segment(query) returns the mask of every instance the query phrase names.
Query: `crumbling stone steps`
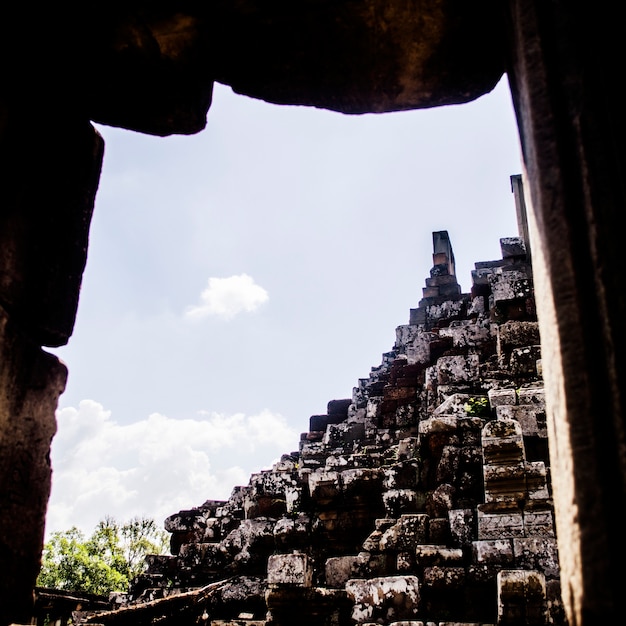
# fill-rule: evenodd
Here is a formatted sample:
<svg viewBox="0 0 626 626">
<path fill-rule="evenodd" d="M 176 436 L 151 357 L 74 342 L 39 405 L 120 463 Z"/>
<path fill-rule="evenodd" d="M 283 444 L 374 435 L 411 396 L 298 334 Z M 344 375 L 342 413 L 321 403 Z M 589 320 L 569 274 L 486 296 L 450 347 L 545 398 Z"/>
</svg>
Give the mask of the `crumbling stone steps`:
<svg viewBox="0 0 626 626">
<path fill-rule="evenodd" d="M 396 328 L 396 343 L 367 378 L 360 378 L 350 399 L 329 401 L 325 415 L 313 415 L 296 451 L 284 455 L 271 469 L 252 474 L 247 485 L 235 487 L 228 501 L 207 500 L 202 506 L 172 515 L 164 523 L 171 536 L 171 556 L 153 557 L 129 593 L 129 604 L 140 606 L 172 592 L 204 587 L 233 574 L 227 586 L 217 588 L 196 608 L 195 621 L 171 621 L 169 612 L 154 620 L 137 612 L 135 626 L 247 625 L 288 626 L 522 626 L 564 626 L 551 494 L 547 434 L 531 276 L 520 246 L 503 245 L 504 260 L 480 265 L 473 294 L 461 294 L 449 269 L 454 266 L 448 240 L 439 233 L 434 267 L 418 309 L 411 311 L 409 324 Z"/>
</svg>

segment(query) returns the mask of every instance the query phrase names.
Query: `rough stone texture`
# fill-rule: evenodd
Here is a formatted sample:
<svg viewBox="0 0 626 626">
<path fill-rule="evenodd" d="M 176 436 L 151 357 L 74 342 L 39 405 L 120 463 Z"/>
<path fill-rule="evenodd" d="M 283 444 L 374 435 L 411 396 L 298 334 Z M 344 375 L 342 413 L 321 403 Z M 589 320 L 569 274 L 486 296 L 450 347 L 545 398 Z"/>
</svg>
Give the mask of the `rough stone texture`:
<svg viewBox="0 0 626 626">
<path fill-rule="evenodd" d="M 40 557 L 43 546 L 45 513 L 51 485 L 50 444 L 56 429 L 55 411 L 58 398 L 65 388 L 67 371 L 57 358 L 43 351 L 15 327 L 0 307 L 0 386 L 4 391 L 0 396 L 0 518 L 1 524 L 0 540 L 0 623 L 28 623 L 32 614 L 34 600 L 33 591 L 40 564 Z"/>
<path fill-rule="evenodd" d="M 58 346 L 66 343 L 73 330 L 83 272 L 86 262 L 89 227 L 103 154 L 103 139 L 88 122 L 64 115 L 43 129 L 33 123 L 33 117 L 39 117 L 41 111 L 15 105 L 4 108 L 0 100 L 0 304 L 39 345 Z"/>
<path fill-rule="evenodd" d="M 526 193 L 515 195 L 531 224 L 523 231 L 526 249 L 533 259 L 543 358 L 536 363 L 546 382 L 546 404 L 562 570 L 567 613 L 574 624 L 593 624 L 620 619 L 626 575 L 626 537 L 619 522 L 626 514 L 626 370 L 624 320 L 626 316 L 626 264 L 619 218 L 626 203 L 626 165 L 620 148 L 626 141 L 620 80 L 624 55 L 623 21 L 618 3 L 598 8 L 590 2 L 511 0 L 503 2 L 320 2 L 131 2 L 70 5 L 9 3 L 0 10 L 0 58 L 3 80 L 0 98 L 0 148 L 6 157 L 17 144 L 35 145 L 39 119 L 48 122 L 46 129 L 64 139 L 66 125 L 85 128 L 90 119 L 154 134 L 193 133 L 203 129 L 214 77 L 250 95 L 354 112 L 367 105 L 371 111 L 463 101 L 487 92 L 506 68 L 520 133 Z M 438 302 L 411 310 L 410 324 L 429 323 L 429 331 L 470 311 L 477 315 L 490 309 L 483 297 L 493 274 L 518 258 L 519 250 L 506 239 L 501 260 L 476 267 L 470 301 Z M 534 303 L 528 295 L 528 278 L 520 274 L 514 300 L 501 300 L 493 310 L 493 320 L 525 318 Z M 73 311 L 76 296 L 57 292 L 53 273 L 17 278 L 14 292 L 48 293 Z M 27 180 L 46 192 L 46 205 L 57 208 L 67 202 L 50 159 Z M 3 214 L 19 216 L 21 211 L 10 168 L 2 167 Z M 42 329 L 31 322 L 44 311 L 25 306 L 14 321 L 30 337 L 40 337 Z M 6 224 L 4 245 L 24 240 L 19 221 Z M 69 184 L 66 190 L 93 197 L 95 182 L 90 188 Z M 75 279 L 82 271 L 80 255 L 66 267 Z M 27 240 L 14 254 L 34 263 Z M 433 409 L 444 393 L 437 390 L 422 400 Z M 447 265 L 438 258 L 430 278 L 438 278 Z M 50 257 L 53 264 L 69 251 L 59 246 Z M 53 328 L 57 342 L 74 322 L 70 313 L 60 336 Z M 93 172 L 91 156 L 76 166 Z M 428 285 L 428 296 L 447 282 Z M 43 523 L 33 509 L 33 527 Z M 442 344 L 430 346 L 436 352 L 447 349 Z M 0 598 L 3 606 L 17 600 Z"/>
<path fill-rule="evenodd" d="M 537 572 L 503 570 L 498 575 L 498 626 L 509 626 L 521 624 L 544 624 L 548 622 L 545 578 Z"/>
<path fill-rule="evenodd" d="M 536 445 L 547 438 L 546 429 L 528 428 L 529 419 L 544 410 L 540 377 L 536 370 L 520 370 L 498 357 L 498 343 L 468 329 L 475 326 L 496 336 L 502 323 L 490 322 L 496 306 L 488 289 L 481 297 L 492 306 L 474 307 L 474 298 L 451 289 L 449 297 L 439 292 L 422 298 L 417 315 L 424 322 L 398 330 L 393 348 L 354 389 L 350 404 L 329 402 L 328 409 L 343 419 L 339 423 L 316 414 L 308 425 L 325 430 L 303 433 L 299 450 L 283 455 L 272 469 L 252 474 L 247 485 L 235 487 L 228 502 L 207 501 L 200 507 L 169 516 L 164 525 L 177 539 L 176 563 L 155 559 L 129 590 L 126 608 L 135 612 L 138 626 L 147 601 L 211 583 L 230 574 L 261 577 L 268 587 L 264 605 L 250 616 L 249 620 L 265 619 L 268 625 L 299 624 L 303 605 L 309 612 L 315 604 L 315 626 L 346 626 L 369 623 L 389 624 L 416 621 L 494 623 L 514 619 L 535 574 L 551 587 L 549 604 L 543 594 L 543 616 L 562 626 L 566 624 L 558 598 L 559 564 L 549 483 L 547 446 Z M 439 232 L 433 242 L 446 245 L 432 256 L 438 278 L 453 268 L 451 242 Z M 455 347 L 452 356 L 434 346 L 423 352 L 429 358 L 420 365 L 408 363 L 407 352 L 420 341 L 434 343 Z M 393 391 L 411 388 L 403 418 L 386 408 L 387 399 L 400 397 Z M 531 307 L 526 319 L 507 326 L 503 334 L 535 324 Z M 517 257 L 509 266 L 513 283 L 529 260 Z M 536 340 L 535 332 L 515 332 L 517 348 Z M 480 337 L 485 349 L 475 353 L 475 341 L 447 341 L 451 336 Z M 459 305 L 451 318 L 442 317 L 446 296 Z M 117 624 L 115 614 L 84 620 L 88 623 Z M 173 623 L 174 616 L 163 604 L 161 624 Z M 261 516 L 269 500 L 275 503 L 275 516 Z M 218 608 L 213 608 L 212 620 L 230 617 Z M 289 510 L 284 504 L 293 491 L 299 493 Z M 227 510 L 229 525 L 220 531 L 219 521 Z M 429 371 L 449 371 L 450 376 L 428 376 Z M 434 300 L 441 306 L 429 318 Z M 498 573 L 506 570 L 509 574 L 498 583 Z M 500 284 L 507 279 L 506 269 L 499 274 Z M 160 585 L 150 583 L 160 570 Z"/>
<path fill-rule="evenodd" d="M 58 346 L 66 343 L 73 330 L 83 272 L 86 263 L 88 234 L 103 152 L 103 140 L 89 122 L 51 104 L 47 112 L 57 121 L 44 127 L 34 121 L 42 118 L 39 99 L 14 100 L 0 96 L 0 316 L 1 320 L 0 347 L 2 372 L 0 386 L 0 530 L 0 624 L 10 620 L 31 620 L 34 583 L 39 570 L 50 478 L 49 454 L 51 440 L 56 428 L 54 414 L 59 396 L 65 385 L 66 369 L 53 357 L 43 352 L 40 346 Z"/>
<path fill-rule="evenodd" d="M 268 560 L 267 571 L 267 580 L 270 585 L 293 585 L 305 587 L 312 587 L 312 571 L 306 554 L 295 553 L 293 554 L 279 554 L 271 555 Z"/>
<path fill-rule="evenodd" d="M 488 0 L 472 6 L 457 0 L 421 0 L 409 3 L 398 0 L 354 0 L 345 4 L 307 0 L 299 3 L 239 1 L 219 2 L 163 2 L 153 7 L 137 1 L 125 3 L 123 10 L 116 4 L 85 5 L 69 14 L 62 10 L 23 13 L 18 6 L 3 10 L 2 23 L 13 24 L 27 20 L 37 34 L 31 56 L 22 59 L 30 78 L 45 84 L 50 80 L 47 75 L 55 65 L 65 67 L 62 87 L 77 108 L 94 121 L 160 135 L 197 132 L 204 127 L 214 81 L 231 85 L 236 92 L 278 103 L 311 105 L 351 113 L 379 112 L 465 102 L 490 91 L 505 71 L 495 2 Z M 4 28 L 0 58 L 19 47 L 14 29 Z M 17 72 L 6 71 L 16 88 L 25 78 Z M 99 79 L 80 82 L 85 65 Z"/>
<path fill-rule="evenodd" d="M 507 65 L 523 153 L 525 190 L 541 340 L 556 517 L 566 611 L 573 624 L 594 624 L 621 619 L 626 572 L 626 537 L 619 522 L 626 514 L 626 376 L 624 320 L 626 316 L 626 260 L 621 229 L 615 227 L 625 204 L 626 161 L 613 147 L 626 142 L 621 90 L 609 79 L 619 69 L 624 53 L 623 25 L 615 20 L 616 14 L 594 11 L 590 2 L 544 4 L 533 0 L 509 0 L 506 10 Z"/>
<path fill-rule="evenodd" d="M 410 618 L 417 615 L 420 597 L 419 592 L 419 582 L 417 578 L 412 576 L 391 576 L 361 580 L 349 580 L 346 584 L 346 591 L 349 597 L 354 603 L 352 618 L 353 622 L 359 624 L 381 619 L 387 621 L 397 618 Z"/>
</svg>

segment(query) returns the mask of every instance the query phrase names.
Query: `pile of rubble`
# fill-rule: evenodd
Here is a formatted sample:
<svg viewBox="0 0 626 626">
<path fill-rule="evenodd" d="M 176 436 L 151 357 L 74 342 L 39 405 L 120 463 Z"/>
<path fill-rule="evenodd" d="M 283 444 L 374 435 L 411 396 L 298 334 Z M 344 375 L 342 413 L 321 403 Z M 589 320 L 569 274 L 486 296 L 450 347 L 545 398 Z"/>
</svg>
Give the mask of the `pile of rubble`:
<svg viewBox="0 0 626 626">
<path fill-rule="evenodd" d="M 171 535 L 171 555 L 150 555 L 146 569 L 113 609 L 75 617 L 84 624 L 171 624 L 309 626 L 464 624 L 564 624 L 550 482 L 546 420 L 531 265 L 523 238 L 501 238 L 502 260 L 475 263 L 470 294 L 462 293 L 455 274 L 453 251 L 446 231 L 433 232 L 433 265 L 417 309 L 410 310 L 409 324 L 397 327 L 395 345 L 354 389 L 351 398 L 329 401 L 327 414 L 310 416 L 309 431 L 302 434 L 299 450 L 284 455 L 272 468 L 252 475 L 247 486 L 237 486 L 227 501 L 210 500 L 191 510 L 180 511 L 164 521 Z"/>
</svg>

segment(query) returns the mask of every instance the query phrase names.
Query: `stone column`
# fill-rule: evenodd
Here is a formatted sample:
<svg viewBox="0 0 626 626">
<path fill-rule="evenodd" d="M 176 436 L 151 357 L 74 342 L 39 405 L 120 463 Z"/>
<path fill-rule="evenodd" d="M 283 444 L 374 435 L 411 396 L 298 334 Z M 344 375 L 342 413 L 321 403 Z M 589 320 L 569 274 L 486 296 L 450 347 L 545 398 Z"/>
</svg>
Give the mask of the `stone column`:
<svg viewBox="0 0 626 626">
<path fill-rule="evenodd" d="M 20 92 L 0 101 L 0 626 L 13 622 L 30 623 L 33 604 L 33 591 L 39 570 L 44 536 L 46 510 L 51 485 L 50 444 L 56 428 L 55 411 L 66 381 L 67 369 L 58 359 L 42 350 L 42 346 L 59 346 L 67 342 L 73 330 L 83 272 L 87 255 L 88 234 L 103 154 L 103 140 L 88 121 L 50 104 L 44 113 L 51 122 L 42 126 L 41 98 Z"/>
<path fill-rule="evenodd" d="M 64 389 L 66 380 L 66 368 L 52 355 L 48 354 L 21 333 L 10 321 L 6 313 L 0 308 L 0 503 L 0 622 L 3 626 L 11 622 L 30 623 L 34 584 L 38 574 L 45 527 L 45 518 L 51 483 L 50 444 L 56 429 L 55 411 L 58 398 Z"/>
<path fill-rule="evenodd" d="M 614 7 L 599 12 L 588 2 L 509 0 L 507 7 L 508 72 L 520 135 L 527 182 L 535 283 L 541 339 L 552 473 L 564 603 L 571 626 L 609 623 L 621 617 L 626 574 L 626 533 L 622 530 L 626 509 L 626 419 L 624 405 L 626 389 L 626 260 L 620 219 L 626 205 L 624 145 L 626 141 L 626 129 L 621 92 L 615 77 L 621 74 L 624 55 L 623 25 Z"/>
</svg>

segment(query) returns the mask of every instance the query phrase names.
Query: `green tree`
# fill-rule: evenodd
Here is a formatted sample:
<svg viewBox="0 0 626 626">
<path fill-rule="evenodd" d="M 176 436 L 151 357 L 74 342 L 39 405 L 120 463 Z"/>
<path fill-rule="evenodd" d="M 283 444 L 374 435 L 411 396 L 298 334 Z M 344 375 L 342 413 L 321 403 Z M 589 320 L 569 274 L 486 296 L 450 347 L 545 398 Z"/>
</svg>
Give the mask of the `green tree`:
<svg viewBox="0 0 626 626">
<path fill-rule="evenodd" d="M 54 533 L 44 547 L 42 555 L 42 565 L 37 582 L 38 586 L 78 592 L 106 595 L 112 591 L 127 591 L 130 582 L 142 571 L 144 558 L 148 554 L 162 554 L 166 552 L 167 544 L 167 533 L 159 529 L 153 520 L 141 517 L 136 517 L 123 524 L 108 516 L 99 522 L 89 539 L 75 526 L 68 530 Z"/>
<path fill-rule="evenodd" d="M 169 535 L 158 527 L 152 518 L 135 517 L 121 527 L 120 532 L 123 555 L 129 569 L 129 576 L 131 580 L 141 572 L 144 564 L 144 557 L 148 554 L 165 554 L 169 549 Z"/>
</svg>

